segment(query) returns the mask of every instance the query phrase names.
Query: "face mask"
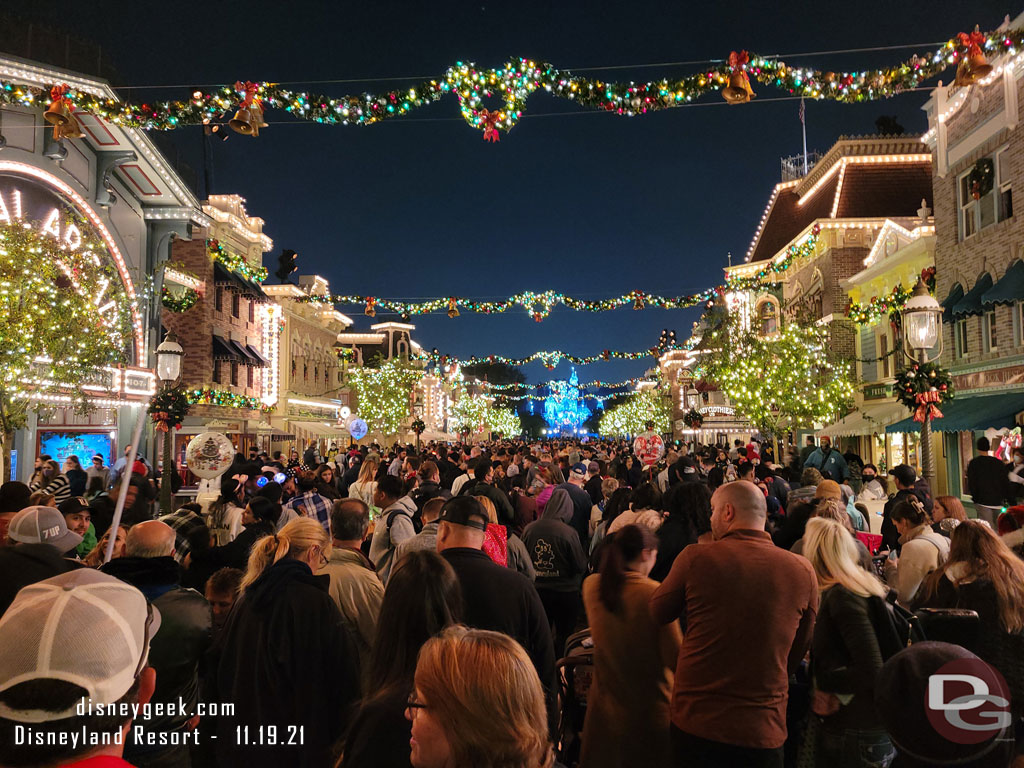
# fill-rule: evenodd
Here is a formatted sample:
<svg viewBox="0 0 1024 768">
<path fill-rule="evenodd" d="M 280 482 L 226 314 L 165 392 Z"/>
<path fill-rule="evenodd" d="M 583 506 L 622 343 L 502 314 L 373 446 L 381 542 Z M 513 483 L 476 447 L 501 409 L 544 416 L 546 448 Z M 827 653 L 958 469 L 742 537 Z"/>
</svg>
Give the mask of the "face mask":
<svg viewBox="0 0 1024 768">
<path fill-rule="evenodd" d="M 871 474 L 863 474 L 861 479 L 865 482 L 869 482 L 875 479 L 877 475 Z"/>
</svg>

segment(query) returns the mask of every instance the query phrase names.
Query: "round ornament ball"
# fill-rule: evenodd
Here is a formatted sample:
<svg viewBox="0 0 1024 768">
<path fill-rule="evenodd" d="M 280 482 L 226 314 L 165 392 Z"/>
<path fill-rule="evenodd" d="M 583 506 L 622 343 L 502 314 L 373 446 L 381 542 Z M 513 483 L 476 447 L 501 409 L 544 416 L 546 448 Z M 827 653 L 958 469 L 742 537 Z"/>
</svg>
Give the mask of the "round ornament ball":
<svg viewBox="0 0 1024 768">
<path fill-rule="evenodd" d="M 215 432 L 205 432 L 195 436 L 186 447 L 185 459 L 188 469 L 197 477 L 204 479 L 212 479 L 219 476 L 230 467 L 235 455 L 235 450 L 233 444 L 224 434 Z"/>
</svg>

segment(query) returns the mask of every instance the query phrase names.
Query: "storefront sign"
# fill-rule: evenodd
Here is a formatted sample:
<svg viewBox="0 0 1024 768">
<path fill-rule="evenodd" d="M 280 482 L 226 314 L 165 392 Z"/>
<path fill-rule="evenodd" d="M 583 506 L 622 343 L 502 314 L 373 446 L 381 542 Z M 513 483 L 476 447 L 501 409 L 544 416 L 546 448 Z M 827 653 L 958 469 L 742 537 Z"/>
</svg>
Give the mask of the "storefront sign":
<svg viewBox="0 0 1024 768">
<path fill-rule="evenodd" d="M 893 387 L 892 383 L 880 383 L 867 386 L 864 389 L 864 399 L 868 400 L 887 399 L 892 397 L 893 391 Z"/>
<path fill-rule="evenodd" d="M 963 374 L 954 374 L 953 379 L 955 388 L 960 391 L 979 389 L 988 387 L 1024 384 L 1024 364 L 1002 368 Z"/>
</svg>

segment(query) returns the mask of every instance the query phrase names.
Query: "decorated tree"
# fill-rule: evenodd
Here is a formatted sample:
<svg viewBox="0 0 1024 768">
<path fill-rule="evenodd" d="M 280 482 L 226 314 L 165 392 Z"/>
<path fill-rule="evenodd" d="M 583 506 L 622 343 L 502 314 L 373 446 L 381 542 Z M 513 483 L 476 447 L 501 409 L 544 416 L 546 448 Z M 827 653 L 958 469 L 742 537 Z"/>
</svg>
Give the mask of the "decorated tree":
<svg viewBox="0 0 1024 768">
<path fill-rule="evenodd" d="M 847 409 L 854 392 L 849 363 L 837 359 L 829 354 L 829 333 L 827 327 L 786 323 L 776 334 L 768 336 L 741 327 L 737 321 L 733 320 L 711 334 L 710 342 L 699 366 L 698 375 L 718 385 L 739 412 L 765 435 L 780 436 L 786 429 L 805 427 L 830 420 Z"/>
<path fill-rule="evenodd" d="M 411 392 L 423 375 L 423 371 L 399 359 L 392 359 L 381 363 L 378 367 L 361 366 L 349 368 L 348 382 L 356 394 L 359 417 L 366 421 L 371 431 L 387 436 L 396 435 L 410 415 Z"/>
<path fill-rule="evenodd" d="M 488 399 L 479 394 L 470 394 L 463 383 L 456 387 L 449 422 L 449 429 L 462 434 L 468 433 L 472 434 L 482 431 L 487 421 L 488 412 L 490 407 Z"/>
<path fill-rule="evenodd" d="M 616 405 L 607 409 L 599 424 L 599 433 L 606 436 L 616 436 L 635 435 L 644 432 L 648 421 L 654 421 L 654 431 L 663 434 L 671 431 L 671 422 L 672 408 L 670 400 L 660 388 L 649 388 L 631 394 L 628 398 Z"/>
<path fill-rule="evenodd" d="M 8 223 L 0 224 L 0 441 L 0 478 L 9 458 L 15 431 L 25 426 L 28 410 L 43 403 L 72 406 L 84 413 L 90 408 L 82 385 L 95 377 L 104 367 L 127 361 L 132 338 L 131 305 L 115 266 L 108 260 L 104 246 L 90 235 L 87 226 L 81 222 L 52 219 L 41 227 L 7 218 Z"/>
<path fill-rule="evenodd" d="M 522 432 L 522 425 L 518 414 L 516 411 L 501 407 L 492 406 L 487 409 L 486 419 L 492 432 L 499 434 L 505 437 L 518 437 Z"/>
</svg>

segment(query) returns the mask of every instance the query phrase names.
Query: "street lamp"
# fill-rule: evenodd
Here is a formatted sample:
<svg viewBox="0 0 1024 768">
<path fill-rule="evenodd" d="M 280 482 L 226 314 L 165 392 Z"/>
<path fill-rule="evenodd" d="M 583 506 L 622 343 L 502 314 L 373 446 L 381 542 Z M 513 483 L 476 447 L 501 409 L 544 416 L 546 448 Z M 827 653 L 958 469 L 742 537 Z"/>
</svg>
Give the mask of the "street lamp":
<svg viewBox="0 0 1024 768">
<path fill-rule="evenodd" d="M 184 353 L 183 348 L 178 344 L 174 333 L 169 331 L 164 340 L 156 349 L 157 368 L 157 376 L 163 384 L 165 390 L 171 389 L 180 378 L 182 361 Z M 171 467 L 173 435 L 173 430 L 168 430 L 163 436 L 163 456 L 160 489 L 160 498 L 161 514 L 166 515 L 172 513 L 172 485 L 170 477 Z"/>
<path fill-rule="evenodd" d="M 693 385 L 687 390 L 685 395 L 688 408 L 693 410 L 697 409 L 700 403 L 700 395 L 697 389 Z"/>
<path fill-rule="evenodd" d="M 942 308 L 935 298 L 931 296 L 923 280 L 919 279 L 911 298 L 905 305 L 903 311 L 904 353 L 909 359 L 920 364 L 932 363 L 941 356 L 942 350 L 941 323 Z M 931 440 L 931 426 L 930 411 L 926 411 L 921 431 L 921 443 L 923 474 L 930 490 L 934 492 L 935 471 Z M 937 344 L 938 350 L 932 353 Z"/>
</svg>

